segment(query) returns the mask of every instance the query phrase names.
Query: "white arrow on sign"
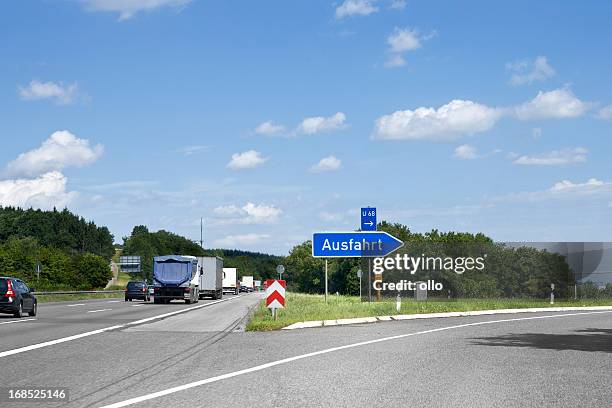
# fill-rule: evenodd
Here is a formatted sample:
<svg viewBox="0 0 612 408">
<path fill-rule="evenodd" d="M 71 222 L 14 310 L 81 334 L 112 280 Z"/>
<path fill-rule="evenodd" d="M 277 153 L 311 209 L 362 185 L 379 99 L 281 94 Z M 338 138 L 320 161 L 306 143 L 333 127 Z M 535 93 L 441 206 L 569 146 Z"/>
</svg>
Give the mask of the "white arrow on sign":
<svg viewBox="0 0 612 408">
<path fill-rule="evenodd" d="M 371 221 L 367 222 L 365 222 L 364 225 L 373 226 L 374 223 Z"/>
</svg>

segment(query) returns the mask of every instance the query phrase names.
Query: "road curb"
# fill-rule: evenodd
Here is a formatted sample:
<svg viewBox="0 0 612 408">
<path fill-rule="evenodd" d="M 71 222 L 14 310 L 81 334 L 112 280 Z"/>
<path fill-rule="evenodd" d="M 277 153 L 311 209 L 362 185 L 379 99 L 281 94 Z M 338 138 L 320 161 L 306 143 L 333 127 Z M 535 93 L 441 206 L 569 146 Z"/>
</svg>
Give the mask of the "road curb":
<svg viewBox="0 0 612 408">
<path fill-rule="evenodd" d="M 531 313 L 554 312 L 579 311 L 612 311 L 612 306 L 590 306 L 588 307 L 552 307 L 536 308 L 514 309 L 499 309 L 475 311 L 454 312 L 432 313 L 412 314 L 351 318 L 344 319 L 297 322 L 283 328 L 281 330 L 288 330 L 347 325 L 395 321 L 423 319 L 476 316 L 506 314 Z"/>
</svg>

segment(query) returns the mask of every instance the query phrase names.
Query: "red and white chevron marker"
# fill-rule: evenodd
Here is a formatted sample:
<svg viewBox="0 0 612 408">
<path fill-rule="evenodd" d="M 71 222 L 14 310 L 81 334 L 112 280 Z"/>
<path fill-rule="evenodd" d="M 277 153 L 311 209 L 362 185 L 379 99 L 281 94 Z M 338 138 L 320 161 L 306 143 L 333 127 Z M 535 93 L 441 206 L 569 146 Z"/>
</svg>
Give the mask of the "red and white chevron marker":
<svg viewBox="0 0 612 408">
<path fill-rule="evenodd" d="M 266 291 L 266 306 L 271 309 L 277 309 L 285 307 L 285 292 L 286 284 L 285 280 L 268 279 L 265 282 L 267 288 Z"/>
</svg>

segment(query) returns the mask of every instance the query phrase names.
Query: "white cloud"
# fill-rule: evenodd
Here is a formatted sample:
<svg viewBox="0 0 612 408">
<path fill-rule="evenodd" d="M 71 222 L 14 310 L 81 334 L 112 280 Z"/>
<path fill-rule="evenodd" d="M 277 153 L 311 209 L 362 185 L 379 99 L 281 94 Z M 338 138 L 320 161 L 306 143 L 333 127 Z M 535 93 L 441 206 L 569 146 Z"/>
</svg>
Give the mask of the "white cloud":
<svg viewBox="0 0 612 408">
<path fill-rule="evenodd" d="M 385 63 L 384 66 L 388 68 L 392 68 L 404 66 L 407 63 L 401 54 L 394 54 L 389 57 Z"/>
<path fill-rule="evenodd" d="M 532 137 L 537 140 L 538 139 L 542 136 L 542 129 L 538 127 L 532 129 Z"/>
<path fill-rule="evenodd" d="M 597 118 L 605 120 L 609 120 L 612 119 L 612 105 L 611 105 L 603 107 L 599 110 L 597 114 Z"/>
<path fill-rule="evenodd" d="M 575 148 L 571 148 L 553 151 L 538 155 L 523 155 L 513 160 L 513 163 L 524 165 L 549 166 L 558 166 L 572 164 L 578 164 L 586 162 L 588 150 L 581 147 L 577 147 Z"/>
<path fill-rule="evenodd" d="M 44 174 L 36 178 L 28 179 L 18 179 L 0 180 L 0 206 L 16 206 L 24 208 L 34 207 L 32 208 L 50 209 L 54 207 L 62 208 L 69 204 L 76 196 L 76 192 L 66 192 L 67 178 L 58 171 L 53 171 Z"/>
<path fill-rule="evenodd" d="M 551 187 L 549 191 L 556 192 L 564 192 L 592 190 L 596 190 L 600 188 L 612 184 L 598 180 L 595 178 L 591 178 L 583 183 L 575 183 L 568 180 L 564 180 L 556 183 Z"/>
<path fill-rule="evenodd" d="M 507 64 L 507 69 L 513 72 L 510 81 L 512 85 L 517 85 L 530 84 L 536 81 L 543 81 L 555 75 L 555 70 L 549 65 L 546 57 L 542 56 L 538 56 L 533 62 L 529 61 L 520 61 Z"/>
<path fill-rule="evenodd" d="M 89 141 L 85 139 L 80 139 L 68 131 L 56 131 L 51 135 L 49 139 L 45 140 L 39 148 L 21 154 L 7 165 L 6 172 L 9 176 L 14 176 L 18 177 L 23 176 L 31 177 L 55 170 L 60 170 L 66 167 L 72 166 L 81 167 L 90 164 L 99 158 L 103 153 L 103 146 L 99 144 L 95 146 L 91 146 Z"/>
<path fill-rule="evenodd" d="M 78 91 L 78 87 L 77 83 L 65 86 L 63 84 L 50 81 L 48 82 L 41 82 L 33 79 L 27 87 L 18 86 L 18 92 L 22 100 L 32 101 L 32 100 L 55 99 L 58 104 L 63 105 L 72 103 L 76 98 Z"/>
<path fill-rule="evenodd" d="M 316 172 L 321 172 L 338 170 L 341 166 L 341 160 L 332 155 L 322 159 L 311 167 L 311 171 Z"/>
<path fill-rule="evenodd" d="M 522 120 L 574 118 L 582 115 L 589 109 L 590 104 L 582 101 L 575 96 L 569 89 L 563 88 L 545 92 L 540 91 L 536 97 L 530 101 L 522 104 L 515 108 L 515 113 L 518 118 Z"/>
<path fill-rule="evenodd" d="M 151 11 L 158 8 L 165 7 L 179 7 L 184 6 L 191 2 L 191 0 L 84 0 L 85 8 L 89 11 L 114 12 L 119 13 L 119 20 L 121 21 L 129 19 L 139 12 L 144 11 Z"/>
<path fill-rule="evenodd" d="M 187 156 L 193 155 L 199 153 L 203 153 L 209 151 L 210 147 L 205 145 L 196 145 L 192 146 L 187 146 L 178 150 L 177 152 L 183 154 Z"/>
<path fill-rule="evenodd" d="M 262 241 L 266 240 L 271 237 L 267 234 L 248 233 L 250 234 L 234 235 L 229 235 L 223 238 L 215 240 L 214 244 L 219 247 L 231 248 L 235 248 L 243 246 L 247 246 L 248 247 L 253 245 L 258 244 Z"/>
<path fill-rule="evenodd" d="M 284 126 L 275 124 L 275 123 L 271 121 L 267 121 L 262 123 L 255 129 L 255 133 L 260 134 L 269 135 L 273 135 L 278 134 L 284 131 L 285 130 Z"/>
<path fill-rule="evenodd" d="M 553 186 L 545 190 L 526 192 L 513 193 L 508 195 L 490 198 L 490 202 L 494 203 L 501 202 L 505 203 L 512 202 L 536 202 L 550 200 L 568 200 L 585 198 L 586 197 L 590 199 L 608 198 L 612 196 L 612 182 L 601 181 L 595 178 L 591 178 L 585 182 L 573 182 L 569 180 L 563 180 L 554 184 Z"/>
<path fill-rule="evenodd" d="M 227 165 L 228 168 L 235 170 L 248 169 L 257 167 L 265 163 L 269 158 L 262 157 L 261 153 L 254 150 L 250 150 L 242 153 L 236 153 L 232 155 L 232 159 Z"/>
<path fill-rule="evenodd" d="M 389 7 L 392 9 L 398 10 L 402 10 L 406 7 L 407 3 L 406 0 L 392 0 L 392 1 Z"/>
<path fill-rule="evenodd" d="M 436 109 L 423 107 L 412 110 L 397 111 L 391 114 L 380 117 L 376 122 L 375 132 L 373 137 L 378 139 L 401 140 L 419 140 L 452 141 L 464 135 L 487 131 L 492 128 L 503 113 L 498 109 L 489 107 L 467 100 L 454 100 Z"/>
<path fill-rule="evenodd" d="M 406 51 L 410 51 L 418 49 L 422 46 L 418 31 L 414 29 L 407 29 L 409 28 L 401 29 L 396 27 L 394 31 L 387 39 L 387 41 L 390 47 L 390 51 L 396 53 L 401 53 Z"/>
<path fill-rule="evenodd" d="M 359 15 L 364 16 L 377 12 L 378 8 L 374 6 L 375 0 L 345 0 L 335 9 L 335 18 L 340 19 L 347 17 Z"/>
<path fill-rule="evenodd" d="M 220 224 L 260 224 L 276 222 L 282 213 L 282 210 L 272 205 L 260 204 L 255 204 L 251 202 L 247 202 L 244 206 L 240 207 L 233 205 L 229 205 L 217 207 L 213 210 L 214 213 L 222 218 Z"/>
<path fill-rule="evenodd" d="M 455 148 L 453 156 L 456 158 L 463 160 L 469 160 L 476 159 L 480 157 L 478 154 L 477 150 L 475 147 L 465 144 L 459 146 Z"/>
<path fill-rule="evenodd" d="M 430 39 L 437 35 L 435 31 L 431 32 L 429 35 L 421 36 L 418 30 L 407 28 L 400 28 L 396 27 L 391 35 L 388 36 L 387 41 L 391 55 L 385 63 L 385 67 L 391 68 L 405 65 L 405 60 L 402 54 L 403 54 L 409 51 L 414 51 L 422 47 L 422 42 Z"/>
<path fill-rule="evenodd" d="M 341 112 L 339 112 L 329 117 L 323 117 L 321 116 L 305 118 L 301 123 L 296 130 L 296 133 L 309 135 L 326 131 L 330 131 L 342 129 L 346 126 L 345 123 L 346 118 L 345 114 Z"/>
</svg>

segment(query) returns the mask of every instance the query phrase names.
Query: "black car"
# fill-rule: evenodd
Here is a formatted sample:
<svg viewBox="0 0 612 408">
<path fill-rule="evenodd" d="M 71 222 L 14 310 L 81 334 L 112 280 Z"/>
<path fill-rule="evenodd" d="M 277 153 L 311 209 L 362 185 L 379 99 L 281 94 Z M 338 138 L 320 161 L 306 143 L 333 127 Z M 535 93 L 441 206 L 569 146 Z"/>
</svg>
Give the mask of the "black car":
<svg viewBox="0 0 612 408">
<path fill-rule="evenodd" d="M 11 314 L 20 319 L 26 311 L 31 316 L 36 316 L 37 312 L 37 300 L 33 293 L 33 289 L 30 289 L 24 282 L 19 279 L 8 277 L 0 277 L 0 313 L 7 313 Z"/>
<path fill-rule="evenodd" d="M 148 286 L 145 282 L 139 281 L 130 281 L 127 285 L 125 292 L 125 301 L 131 301 L 134 299 L 138 299 L 146 301 L 150 301 L 150 295 L 149 291 Z"/>
</svg>

